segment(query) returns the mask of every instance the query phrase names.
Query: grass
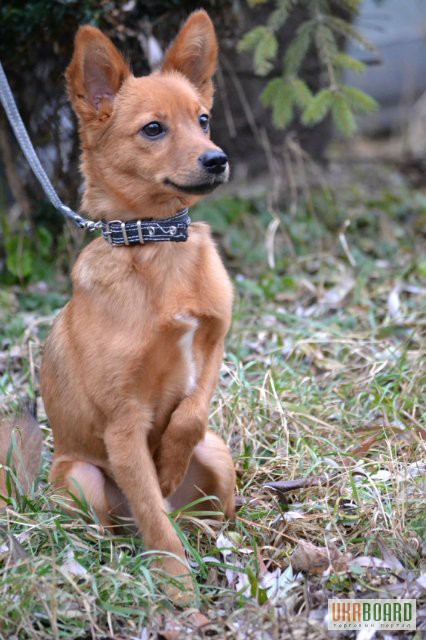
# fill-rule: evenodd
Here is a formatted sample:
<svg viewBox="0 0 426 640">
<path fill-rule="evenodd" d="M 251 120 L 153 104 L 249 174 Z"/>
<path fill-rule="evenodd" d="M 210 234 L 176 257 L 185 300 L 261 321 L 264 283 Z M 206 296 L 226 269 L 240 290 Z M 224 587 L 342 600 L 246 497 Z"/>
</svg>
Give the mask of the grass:
<svg viewBox="0 0 426 640">
<path fill-rule="evenodd" d="M 137 538 L 108 535 L 97 522 L 85 519 L 85 506 L 66 516 L 61 509 L 61 500 L 46 482 L 52 443 L 39 399 L 46 444 L 41 477 L 30 496 L 11 497 L 8 508 L 0 514 L 0 638 L 178 638 L 215 636 L 219 638 L 328 638 L 325 619 L 328 597 L 417 597 L 418 625 L 426 623 L 425 550 L 426 526 L 425 487 L 425 284 L 426 268 L 422 230 L 426 209 L 425 195 L 400 184 L 392 191 L 364 188 L 367 171 L 357 177 L 364 189 L 344 188 L 334 196 L 322 191 L 312 193 L 293 215 L 280 211 L 280 226 L 273 242 L 275 269 L 266 266 L 272 250 L 263 243 L 270 219 L 262 201 L 229 198 L 199 206 L 197 216 L 210 221 L 221 237 L 221 247 L 234 281 L 236 294 L 233 326 L 228 341 L 221 379 L 212 407 L 211 423 L 229 442 L 237 468 L 240 509 L 235 523 L 220 524 L 196 518 L 197 504 L 176 517 L 199 588 L 200 610 L 206 619 L 173 610 L 158 588 L 163 578 L 150 569 L 151 557 Z M 21 395 L 36 393 L 41 345 L 55 312 L 66 296 L 60 284 L 51 281 L 47 286 L 12 287 L 2 290 L 0 392 L 11 407 Z M 423 637 L 421 631 L 400 633 L 399 637 Z"/>
</svg>

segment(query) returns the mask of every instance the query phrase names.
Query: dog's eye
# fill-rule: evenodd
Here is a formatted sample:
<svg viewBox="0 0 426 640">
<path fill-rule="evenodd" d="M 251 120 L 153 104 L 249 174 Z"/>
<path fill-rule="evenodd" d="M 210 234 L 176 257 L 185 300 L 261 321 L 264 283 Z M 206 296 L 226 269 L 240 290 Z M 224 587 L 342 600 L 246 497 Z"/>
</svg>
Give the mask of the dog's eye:
<svg viewBox="0 0 426 640">
<path fill-rule="evenodd" d="M 201 114 L 199 118 L 199 122 L 202 129 L 207 132 L 209 128 L 209 116 L 206 114 Z"/>
<path fill-rule="evenodd" d="M 155 138 L 159 136 L 164 133 L 165 133 L 165 129 L 159 122 L 155 121 L 153 121 L 144 126 L 141 130 L 142 133 L 147 137 L 151 138 Z"/>
</svg>

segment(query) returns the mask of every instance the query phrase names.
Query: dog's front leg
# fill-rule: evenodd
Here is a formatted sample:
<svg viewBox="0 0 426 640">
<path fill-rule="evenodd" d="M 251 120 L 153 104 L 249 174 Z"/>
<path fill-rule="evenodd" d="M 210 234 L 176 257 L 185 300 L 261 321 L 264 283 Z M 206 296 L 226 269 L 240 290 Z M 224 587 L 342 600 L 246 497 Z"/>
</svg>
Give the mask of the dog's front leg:
<svg viewBox="0 0 426 640">
<path fill-rule="evenodd" d="M 203 361 L 204 365 L 199 377 L 196 387 L 192 393 L 183 399 L 173 413 L 169 423 L 162 437 L 159 448 L 156 454 L 156 465 L 161 490 L 164 497 L 170 496 L 182 482 L 188 468 L 191 457 L 195 447 L 204 437 L 207 427 L 210 401 L 217 383 L 223 355 L 224 345 L 223 337 L 213 343 L 206 344 Z"/>
<path fill-rule="evenodd" d="M 166 513 L 155 467 L 148 447 L 147 438 L 151 423 L 149 415 L 136 403 L 133 407 L 128 406 L 108 424 L 104 436 L 109 461 L 115 481 L 128 499 L 132 512 L 147 549 L 162 551 L 176 555 L 177 559 L 166 555 L 156 563 L 173 577 L 184 576 L 184 594 L 175 589 L 168 595 L 181 605 L 193 596 L 193 588 L 182 545 Z"/>
</svg>

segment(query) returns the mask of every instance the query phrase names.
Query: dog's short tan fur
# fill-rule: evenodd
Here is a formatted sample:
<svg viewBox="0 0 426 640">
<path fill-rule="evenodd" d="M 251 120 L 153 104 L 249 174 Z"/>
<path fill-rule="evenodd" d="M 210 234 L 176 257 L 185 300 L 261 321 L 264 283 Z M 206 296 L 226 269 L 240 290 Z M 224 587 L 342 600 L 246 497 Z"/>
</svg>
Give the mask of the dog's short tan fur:
<svg viewBox="0 0 426 640">
<path fill-rule="evenodd" d="M 166 555 L 161 566 L 174 577 L 186 573 L 183 548 L 167 516 L 163 497 L 175 508 L 204 495 L 216 495 L 226 516 L 233 516 L 235 472 L 226 443 L 207 428 L 210 401 L 216 385 L 223 354 L 224 339 L 231 321 L 232 287 L 205 223 L 194 223 L 186 243 L 157 243 L 127 247 L 112 247 L 101 238 L 94 240 L 80 255 L 73 269 L 73 296 L 55 323 L 45 346 L 41 379 L 43 400 L 54 435 L 54 459 L 50 480 L 76 494 L 82 490 L 104 524 L 110 524 L 112 514 L 125 514 L 129 508 L 148 548 L 174 553 L 180 560 Z M 107 37 L 93 27 L 82 27 L 77 34 L 74 55 L 66 74 L 69 94 L 79 119 L 85 189 L 82 208 L 93 218 L 123 219 L 168 217 L 199 199 L 164 183 L 167 178 L 179 185 L 194 185 L 203 181 L 200 154 L 217 149 L 200 126 L 199 116 L 211 109 L 213 92 L 212 77 L 216 67 L 217 47 L 213 25 L 204 10 L 192 14 L 167 53 L 161 71 L 142 78 L 133 77 L 125 60 Z M 153 120 L 165 123 L 169 132 L 160 140 L 148 140 L 139 133 L 142 127 Z M 191 580 L 187 577 L 185 589 L 191 591 Z"/>
</svg>

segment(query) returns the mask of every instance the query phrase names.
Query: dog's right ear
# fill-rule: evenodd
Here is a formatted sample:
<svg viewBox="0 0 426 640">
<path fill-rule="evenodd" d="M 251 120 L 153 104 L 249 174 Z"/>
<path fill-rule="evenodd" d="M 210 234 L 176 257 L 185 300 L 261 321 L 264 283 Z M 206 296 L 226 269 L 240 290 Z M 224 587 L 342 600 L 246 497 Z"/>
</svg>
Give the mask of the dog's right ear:
<svg viewBox="0 0 426 640">
<path fill-rule="evenodd" d="M 178 71 L 188 78 L 198 90 L 207 108 L 211 108 L 213 100 L 213 86 L 212 77 L 216 69 L 218 50 L 217 40 L 213 24 L 206 11 L 201 9 L 193 12 L 187 20 L 166 53 L 161 71 L 168 72 Z"/>
<path fill-rule="evenodd" d="M 83 26 L 78 31 L 76 37 L 73 57 L 66 71 L 67 89 L 74 109 L 83 124 L 92 121 L 106 121 L 112 113 L 113 101 L 123 82 L 131 74 L 128 65 L 121 54 L 108 37 L 95 27 Z"/>
</svg>

